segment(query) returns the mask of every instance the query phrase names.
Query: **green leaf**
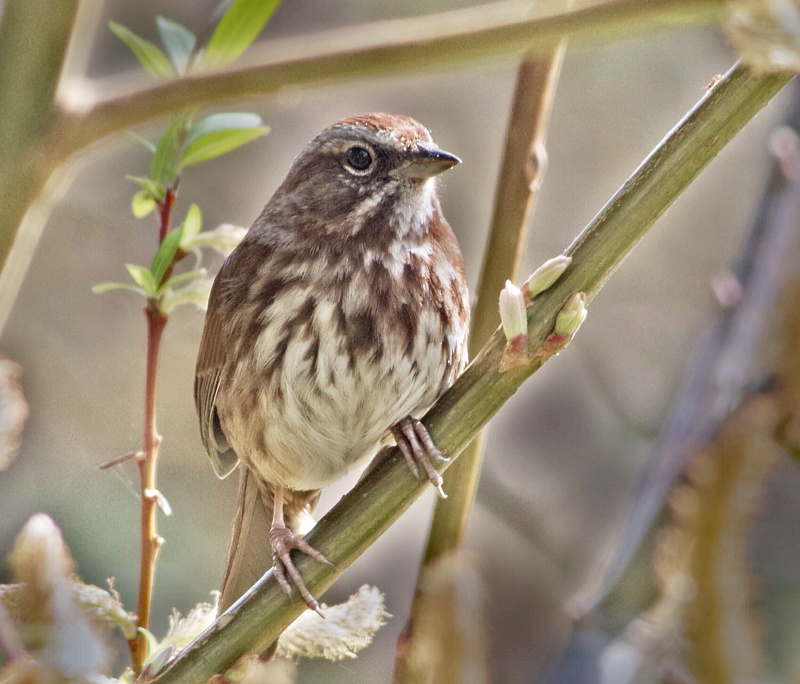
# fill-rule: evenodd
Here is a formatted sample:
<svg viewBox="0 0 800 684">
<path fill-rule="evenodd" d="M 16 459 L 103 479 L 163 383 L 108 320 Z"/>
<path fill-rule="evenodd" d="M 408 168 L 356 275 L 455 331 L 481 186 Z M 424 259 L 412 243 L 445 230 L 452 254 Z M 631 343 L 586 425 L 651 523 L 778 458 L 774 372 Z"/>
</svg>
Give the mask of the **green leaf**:
<svg viewBox="0 0 800 684">
<path fill-rule="evenodd" d="M 145 191 L 139 191 L 133 195 L 131 204 L 133 213 L 135 217 L 140 219 L 145 217 L 151 213 L 156 207 L 156 200 Z"/>
<path fill-rule="evenodd" d="M 212 230 L 202 231 L 190 240 L 186 239 L 182 240 L 182 248 L 187 251 L 194 251 L 199 254 L 199 249 L 203 247 L 210 247 L 227 257 L 243 239 L 247 232 L 246 228 L 229 224 L 223 224 Z"/>
<path fill-rule="evenodd" d="M 181 238 L 184 228 L 180 227 L 169 232 L 162 242 L 151 264 L 150 273 L 157 289 L 161 286 L 161 282 L 179 247 Z"/>
<path fill-rule="evenodd" d="M 126 175 L 126 179 L 138 184 L 145 194 L 157 201 L 163 201 L 166 194 L 166 190 L 163 185 L 154 181 L 151 178 Z"/>
<path fill-rule="evenodd" d="M 185 116 L 177 116 L 170 121 L 158 142 L 151 164 L 150 179 L 166 187 L 172 186 L 177 179 L 182 149 L 181 139 L 185 128 Z"/>
<path fill-rule="evenodd" d="M 146 292 L 141 288 L 127 283 L 107 282 L 99 283 L 92 287 L 92 292 L 96 294 L 101 294 L 109 291 L 122 289 L 135 292 L 144 296 L 147 296 Z"/>
<path fill-rule="evenodd" d="M 206 135 L 230 129 L 256 128 L 262 126 L 262 120 L 260 116 L 254 113 L 238 112 L 227 112 L 214 114 L 207 116 L 193 125 L 187 136 L 186 143 L 190 145 Z"/>
<path fill-rule="evenodd" d="M 179 274 L 168 279 L 164 284 L 164 288 L 169 288 L 186 281 L 198 278 L 206 278 L 208 275 L 206 269 L 198 269 Z"/>
<path fill-rule="evenodd" d="M 109 27 L 114 34 L 124 42 L 134 53 L 144 68 L 154 76 L 167 77 L 174 75 L 174 71 L 168 59 L 156 45 L 140 37 L 123 25 L 110 20 Z"/>
<path fill-rule="evenodd" d="M 126 264 L 126 268 L 134 281 L 145 293 L 148 296 L 155 296 L 157 289 L 157 285 L 150 270 L 142 266 L 130 264 Z"/>
<path fill-rule="evenodd" d="M 196 44 L 196 36 L 184 26 L 161 16 L 156 16 L 156 22 L 157 28 L 163 44 L 176 71 L 181 74 L 185 73 L 189 58 Z"/>
<path fill-rule="evenodd" d="M 181 241 L 181 245 L 190 241 L 200 232 L 202 225 L 202 215 L 200 209 L 196 204 L 192 203 L 183 222 L 183 231 Z"/>
<path fill-rule="evenodd" d="M 130 131 L 125 131 L 125 134 L 146 148 L 151 154 L 155 153 L 156 145 L 150 141 L 135 133 Z"/>
<path fill-rule="evenodd" d="M 196 278 L 184 287 L 176 290 L 171 288 L 165 288 L 159 303 L 159 310 L 167 316 L 178 306 L 185 304 L 193 304 L 202 309 L 207 308 L 208 300 L 213 283 L 213 279 L 207 278 Z"/>
<path fill-rule="evenodd" d="M 257 138 L 267 134 L 269 128 L 265 126 L 254 128 L 231 129 L 220 131 L 206 135 L 198 139 L 187 148 L 181 164 L 181 169 L 225 154 Z"/>
<path fill-rule="evenodd" d="M 235 0 L 217 25 L 207 46 L 203 60 L 203 64 L 209 67 L 216 68 L 223 67 L 235 61 L 256 38 L 275 10 L 281 0 Z"/>
</svg>

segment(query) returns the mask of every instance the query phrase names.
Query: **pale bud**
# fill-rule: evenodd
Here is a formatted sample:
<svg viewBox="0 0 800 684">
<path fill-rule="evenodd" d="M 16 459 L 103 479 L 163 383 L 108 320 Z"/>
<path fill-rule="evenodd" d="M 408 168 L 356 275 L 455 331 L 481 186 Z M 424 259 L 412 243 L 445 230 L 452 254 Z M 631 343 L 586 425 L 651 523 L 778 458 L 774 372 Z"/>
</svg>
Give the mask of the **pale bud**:
<svg viewBox="0 0 800 684">
<path fill-rule="evenodd" d="M 499 310 L 504 333 L 508 341 L 514 340 L 518 335 L 527 335 L 527 316 L 525 299 L 520 288 L 516 287 L 511 281 L 507 280 L 504 289 L 501 291 L 499 299 Z"/>
<path fill-rule="evenodd" d="M 522 288 L 523 294 L 527 299 L 531 299 L 552 286 L 560 277 L 572 261 L 572 257 L 561 255 L 547 261 L 538 268 L 528 279 Z"/>
<path fill-rule="evenodd" d="M 572 295 L 567 301 L 556 317 L 555 330 L 556 334 L 570 335 L 574 335 L 580 327 L 587 315 L 586 300 L 586 294 L 581 292 Z"/>
</svg>

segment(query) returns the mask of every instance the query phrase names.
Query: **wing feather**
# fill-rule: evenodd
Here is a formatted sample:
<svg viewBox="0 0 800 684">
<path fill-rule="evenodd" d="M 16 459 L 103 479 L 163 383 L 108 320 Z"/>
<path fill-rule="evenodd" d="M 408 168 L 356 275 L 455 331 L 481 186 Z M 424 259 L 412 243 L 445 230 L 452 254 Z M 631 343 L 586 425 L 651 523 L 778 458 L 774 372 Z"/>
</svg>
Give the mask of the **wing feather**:
<svg viewBox="0 0 800 684">
<path fill-rule="evenodd" d="M 204 329 L 199 347 L 194 387 L 195 404 L 199 419 L 201 438 L 218 477 L 223 478 L 230 474 L 238 465 L 238 458 L 223 432 L 215 404 L 227 352 L 229 348 L 223 327 L 223 317 L 218 314 L 219 290 L 227 272 L 231 270 L 231 259 L 228 258 L 216 278 L 210 294 Z"/>
</svg>

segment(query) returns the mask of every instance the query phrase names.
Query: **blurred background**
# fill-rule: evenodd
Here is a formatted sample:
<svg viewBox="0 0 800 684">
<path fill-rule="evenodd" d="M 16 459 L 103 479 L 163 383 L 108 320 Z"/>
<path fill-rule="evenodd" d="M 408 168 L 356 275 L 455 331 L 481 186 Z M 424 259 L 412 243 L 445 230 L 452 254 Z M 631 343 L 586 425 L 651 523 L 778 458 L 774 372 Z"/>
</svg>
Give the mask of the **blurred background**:
<svg viewBox="0 0 800 684">
<path fill-rule="evenodd" d="M 491 425 L 482 483 L 465 543 L 484 580 L 494 678 L 499 682 L 538 682 L 562 650 L 571 623 L 565 607 L 578 600 L 599 580 L 615 544 L 636 483 L 683 380 L 700 335 L 720 312 L 709 283 L 734 264 L 756 209 L 770 168 L 769 137 L 785 116 L 785 91 L 742 131 L 656 225 L 592 304 L 589 318 L 569 348 L 539 371 L 502 410 Z M 48 512 L 60 526 L 85 581 L 103 586 L 110 576 L 129 610 L 135 607 L 139 553 L 138 475 L 131 462 L 101 473 L 98 464 L 141 447 L 145 349 L 143 299 L 126 292 L 92 295 L 94 283 L 126 279 L 124 263 L 149 264 L 158 239 L 155 220 L 133 218 L 129 200 L 137 188 L 124 177 L 148 173 L 149 155 L 133 141 L 121 135 L 96 146 L 74 164 L 67 193 L 50 218 L 0 344 L 0 351 L 23 366 L 23 388 L 31 409 L 19 457 L 0 477 L 0 554 L 4 558 L 23 523 L 36 511 Z M 272 129 L 268 137 L 184 174 L 174 215 L 181 218 L 192 201 L 201 204 L 206 228 L 226 221 L 248 227 L 282 179 L 296 153 L 322 128 L 348 115 L 376 110 L 409 114 L 430 128 L 438 144 L 465 161 L 443 178 L 443 208 L 462 245 L 471 287 L 478 281 L 516 67 L 515 60 L 488 60 L 461 68 L 283 92 L 280 96 L 228 104 L 224 111 L 256 111 Z M 564 249 L 650 151 L 704 93 L 713 77 L 728 70 L 737 58 L 717 27 L 691 27 L 568 50 L 557 91 L 547 147 L 550 159 L 522 271 L 527 272 Z M 173 507 L 172 517 L 160 516 L 159 531 L 165 540 L 157 565 L 153 631 L 162 635 L 173 606 L 184 613 L 220 584 L 236 496 L 236 477 L 217 481 L 200 442 L 192 397 L 193 370 L 204 314 L 184 306 L 171 316 L 162 347 L 158 397 L 161 446 L 158 487 Z M 300 681 L 371 682 L 390 680 L 396 639 L 406 620 L 434 500 L 429 491 L 322 597 L 327 604 L 342 601 L 365 582 L 380 587 L 393 617 L 356 661 L 301 663 Z M 116 88 L 138 66 L 132 54 L 106 27 L 112 19 L 157 43 L 154 19 L 158 13 L 201 32 L 216 0 L 86 0 L 70 69 Z M 404 2 L 288 0 L 279 6 L 261 39 L 306 35 L 327 28 L 465 6 L 470 3 L 441 0 Z M 798 565 L 778 542 L 759 559 L 761 598 L 782 608 L 764 612 L 771 668 L 779 673 L 799 640 L 789 624 L 778 641 L 771 625 L 797 604 Z M 776 475 L 768 511 L 780 540 L 800 524 L 800 472 L 789 464 Z M 349 489 L 356 473 L 324 491 L 319 515 Z M 163 121 L 136 132 L 156 140 Z"/>
</svg>

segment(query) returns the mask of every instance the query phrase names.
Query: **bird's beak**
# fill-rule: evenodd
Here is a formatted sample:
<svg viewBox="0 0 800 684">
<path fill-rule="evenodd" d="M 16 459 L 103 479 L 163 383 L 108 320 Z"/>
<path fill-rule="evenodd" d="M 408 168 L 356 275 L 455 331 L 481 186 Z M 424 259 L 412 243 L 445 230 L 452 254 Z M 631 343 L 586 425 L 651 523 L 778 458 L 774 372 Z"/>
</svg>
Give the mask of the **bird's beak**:
<svg viewBox="0 0 800 684">
<path fill-rule="evenodd" d="M 397 170 L 399 175 L 405 178 L 424 179 L 432 177 L 441 173 L 460 163 L 460 159 L 456 156 L 440 149 L 431 143 L 418 142 L 416 151 L 412 153 L 408 163 Z"/>
</svg>

